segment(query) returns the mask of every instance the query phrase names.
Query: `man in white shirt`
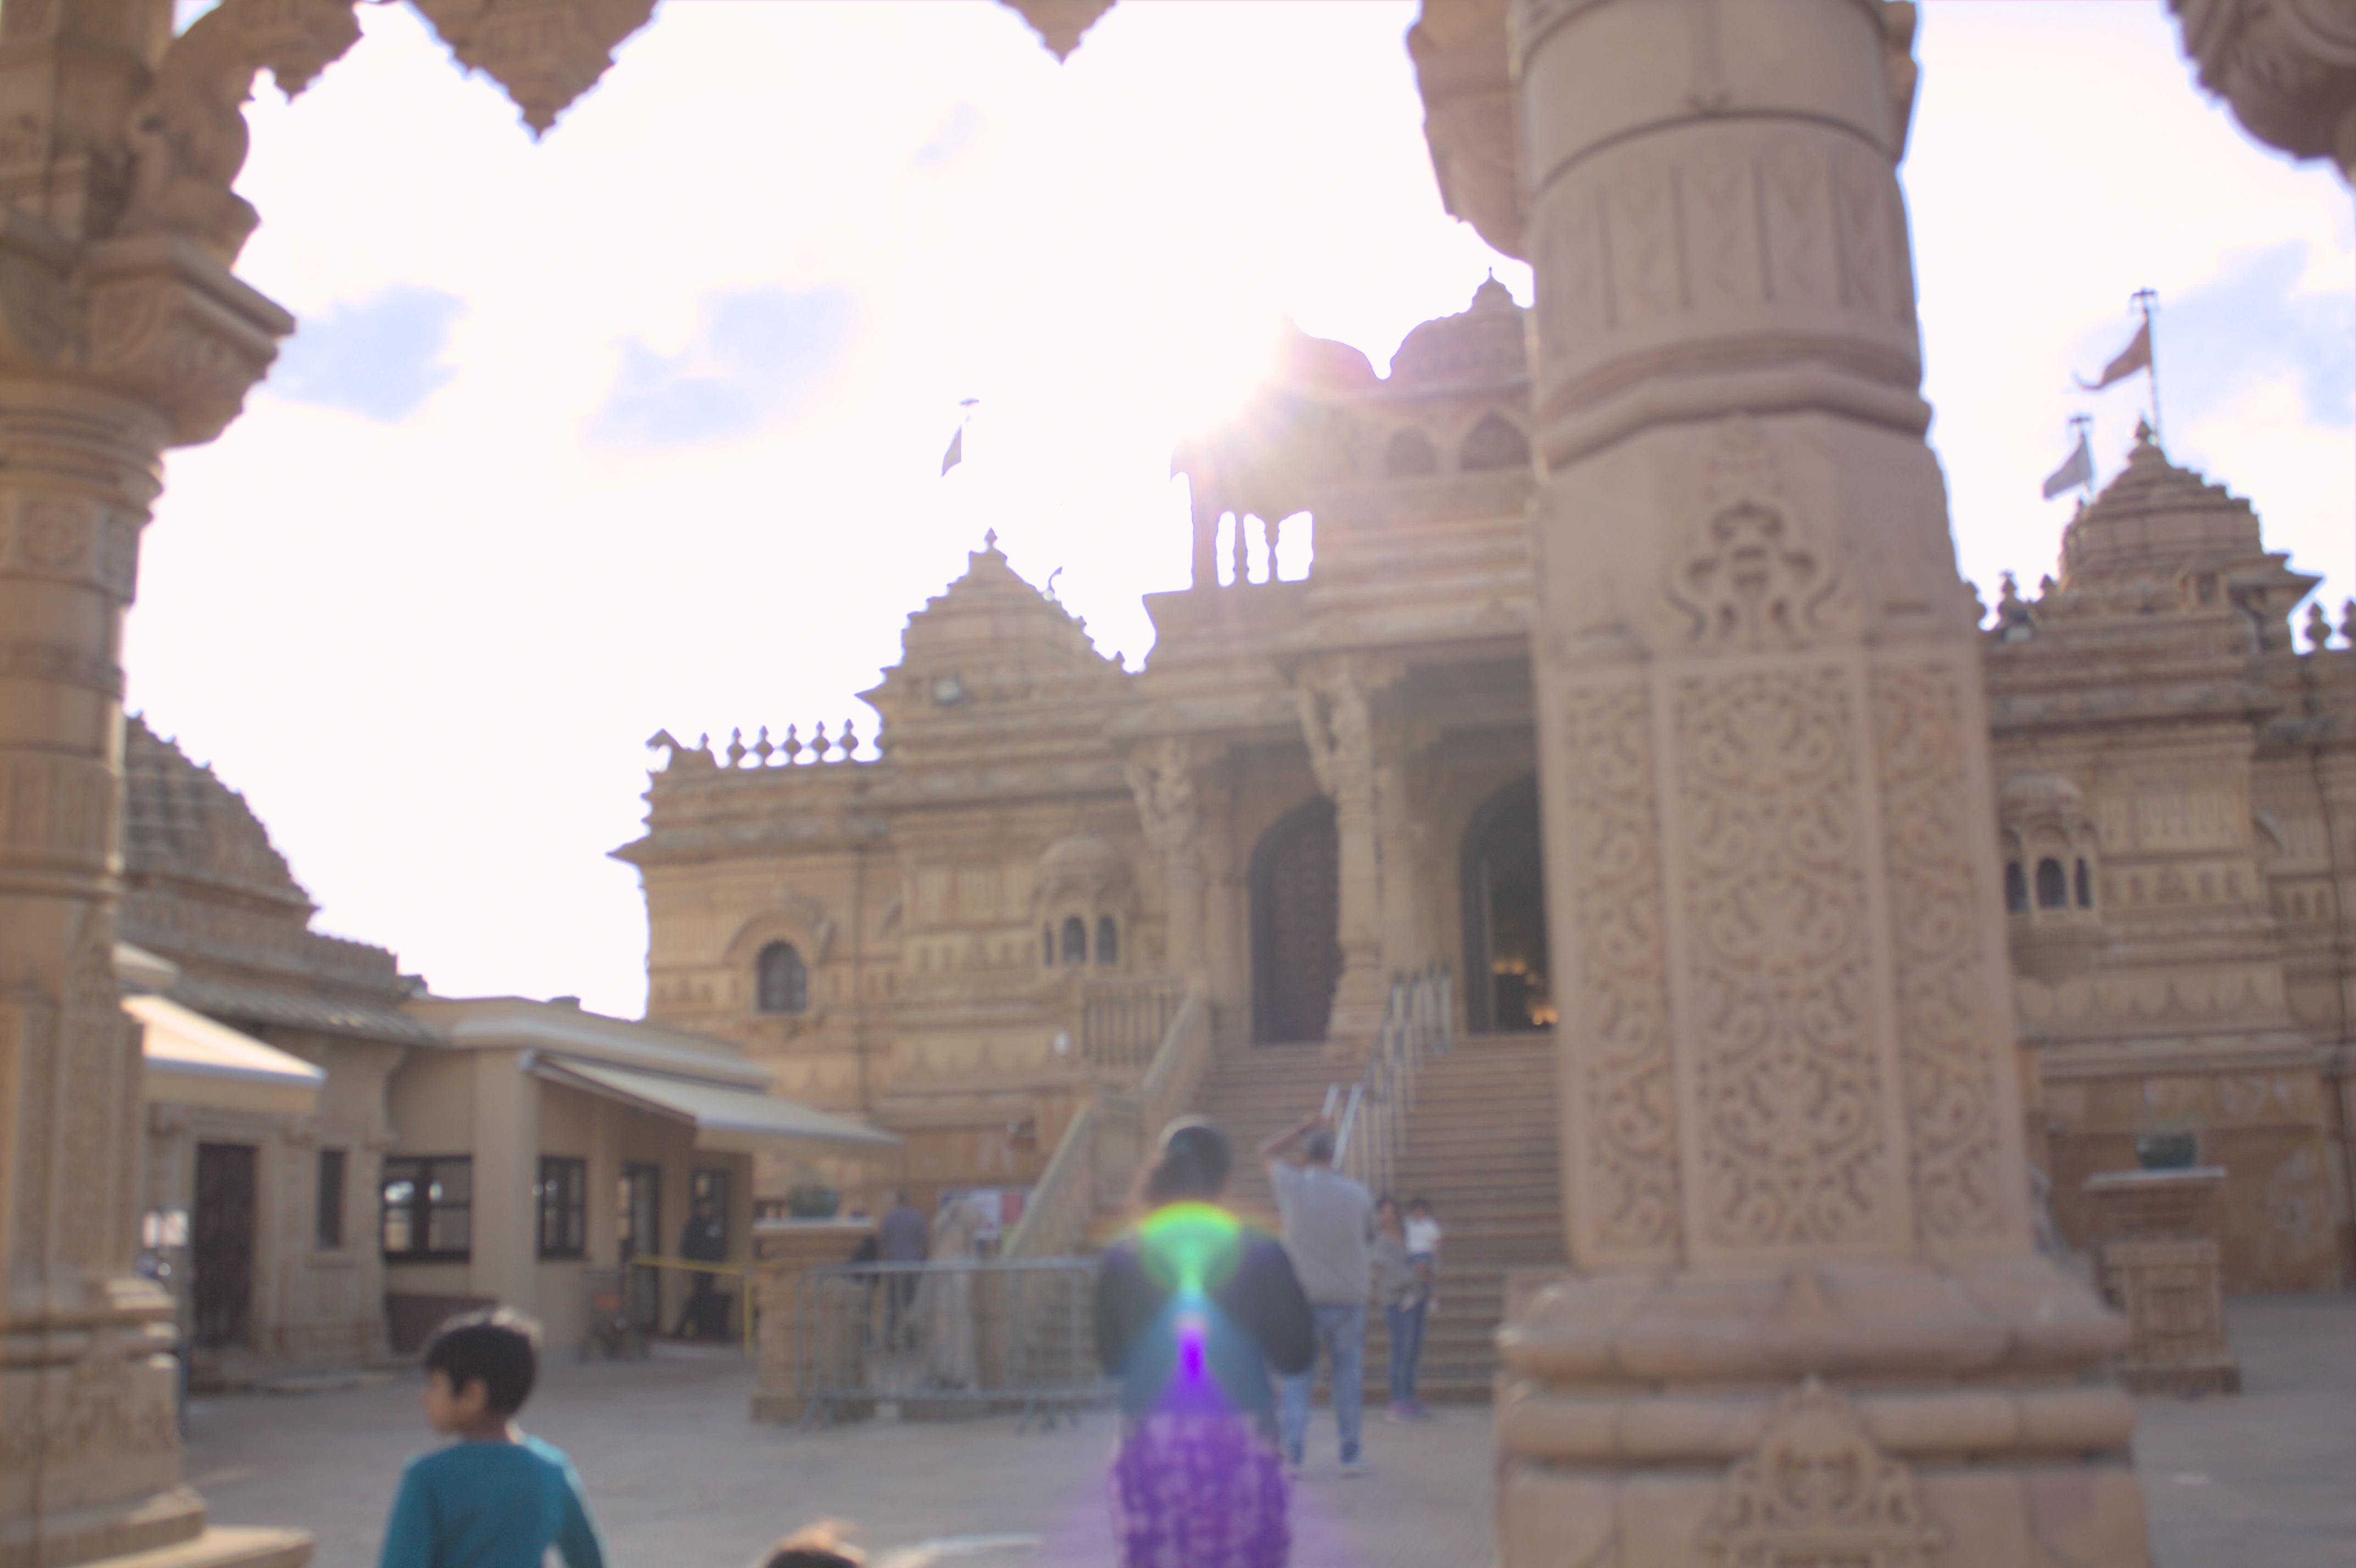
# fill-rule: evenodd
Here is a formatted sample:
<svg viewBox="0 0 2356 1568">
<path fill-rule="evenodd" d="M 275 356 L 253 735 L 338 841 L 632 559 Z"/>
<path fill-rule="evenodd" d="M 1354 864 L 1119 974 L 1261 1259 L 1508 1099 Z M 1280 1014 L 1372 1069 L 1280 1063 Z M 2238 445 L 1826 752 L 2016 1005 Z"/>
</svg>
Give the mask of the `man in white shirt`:
<svg viewBox="0 0 2356 1568">
<path fill-rule="evenodd" d="M 1329 1363 L 1343 1475 L 1362 1476 L 1363 1362 L 1367 1300 L 1371 1283 L 1371 1244 L 1377 1226 L 1370 1196 L 1362 1184 L 1333 1170 L 1334 1135 L 1319 1113 L 1272 1136 L 1258 1147 L 1281 1217 L 1282 1242 L 1313 1311 L 1317 1341 Z M 1282 1381 L 1280 1426 L 1286 1463 L 1297 1471 L 1304 1458 L 1314 1362 L 1309 1370 Z M 1306 1164 L 1297 1168 L 1282 1156 L 1298 1142 Z"/>
</svg>

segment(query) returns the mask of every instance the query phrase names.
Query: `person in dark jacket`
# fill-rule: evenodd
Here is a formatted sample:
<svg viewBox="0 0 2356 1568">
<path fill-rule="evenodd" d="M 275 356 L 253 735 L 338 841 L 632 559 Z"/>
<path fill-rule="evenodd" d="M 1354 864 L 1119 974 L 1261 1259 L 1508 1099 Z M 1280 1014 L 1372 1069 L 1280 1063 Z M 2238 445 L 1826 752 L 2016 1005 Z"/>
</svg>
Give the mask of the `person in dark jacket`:
<svg viewBox="0 0 2356 1568">
<path fill-rule="evenodd" d="M 726 1262 L 727 1253 L 725 1224 L 715 1201 L 701 1198 L 693 1204 L 691 1217 L 681 1234 L 679 1256 L 687 1261 L 715 1264 Z M 714 1275 L 702 1270 L 691 1271 L 690 1297 L 683 1309 L 678 1328 L 677 1338 L 724 1338 L 727 1330 L 723 1309 L 715 1306 Z M 716 1316 L 720 1318 L 716 1329 L 712 1322 Z"/>
<path fill-rule="evenodd" d="M 1275 1374 L 1294 1375 L 1313 1363 L 1315 1320 L 1290 1261 L 1276 1238 L 1240 1222 L 1221 1205 L 1233 1158 L 1226 1137 L 1208 1122 L 1189 1119 L 1172 1125 L 1141 1186 L 1141 1221 L 1103 1256 L 1096 1300 L 1096 1339 L 1104 1370 L 1119 1381 L 1122 1433 L 1110 1483 L 1114 1522 L 1125 1568 L 1184 1563 L 1190 1568 L 1283 1568 L 1290 1555 L 1289 1492 L 1278 1446 Z"/>
</svg>

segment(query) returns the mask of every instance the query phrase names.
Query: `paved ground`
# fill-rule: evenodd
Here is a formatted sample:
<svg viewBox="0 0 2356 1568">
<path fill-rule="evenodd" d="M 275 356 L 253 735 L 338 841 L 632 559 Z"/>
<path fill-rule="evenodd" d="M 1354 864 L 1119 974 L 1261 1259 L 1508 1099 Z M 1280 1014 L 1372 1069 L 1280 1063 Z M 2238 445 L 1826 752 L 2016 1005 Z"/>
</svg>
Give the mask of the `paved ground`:
<svg viewBox="0 0 2356 1568">
<path fill-rule="evenodd" d="M 1104 1568 L 1111 1554 L 1099 1487 L 1113 1425 L 1102 1413 L 1057 1430 L 1018 1435 L 1011 1417 L 938 1424 L 868 1424 L 814 1434 L 747 1424 L 744 1365 L 703 1352 L 669 1351 L 651 1363 L 587 1365 L 554 1358 L 525 1424 L 573 1454 L 622 1564 L 742 1568 L 781 1532 L 824 1516 L 851 1520 L 884 1568 L 957 1559 L 982 1568 Z M 2138 1444 L 2159 1568 L 2356 1568 L 2356 1295 L 2237 1299 L 2229 1311 L 2247 1390 L 2240 1398 L 2146 1401 Z M 299 1525 L 318 1536 L 318 1568 L 371 1568 L 394 1477 L 406 1456 L 427 1445 L 413 1381 L 348 1392 L 201 1400 L 191 1410 L 187 1470 L 222 1523 Z M 1370 1425 L 1371 1478 L 1338 1477 L 1323 1412 L 1309 1474 L 1295 1496 L 1296 1568 L 1422 1568 L 1484 1563 L 1491 1554 L 1488 1411 L 1462 1407 L 1425 1426 Z"/>
</svg>

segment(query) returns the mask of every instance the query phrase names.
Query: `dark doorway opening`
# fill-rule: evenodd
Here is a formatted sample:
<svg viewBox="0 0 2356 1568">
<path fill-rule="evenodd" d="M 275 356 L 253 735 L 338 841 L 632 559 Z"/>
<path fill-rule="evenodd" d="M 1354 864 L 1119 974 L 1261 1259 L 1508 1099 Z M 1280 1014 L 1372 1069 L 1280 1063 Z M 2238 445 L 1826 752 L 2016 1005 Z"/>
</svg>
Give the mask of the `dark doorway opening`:
<svg viewBox="0 0 2356 1568">
<path fill-rule="evenodd" d="M 251 1146 L 201 1143 L 197 1146 L 195 1191 L 191 1220 L 191 1267 L 192 1342 L 196 1349 L 241 1347 L 250 1344 L 254 1255 L 256 1186 L 256 1149 Z"/>
<path fill-rule="evenodd" d="M 1473 816 L 1463 840 L 1462 890 L 1464 925 L 1467 1022 L 1472 1033 L 1527 1031 L 1551 1028 L 1558 1015 L 1550 985 L 1537 777 L 1533 774 L 1495 793 Z"/>
<path fill-rule="evenodd" d="M 660 1190 L 660 1167 L 652 1164 L 626 1163 L 622 1167 L 617 1208 L 617 1264 L 624 1272 L 625 1310 L 628 1319 L 645 1332 L 658 1332 L 660 1325 L 660 1270 L 630 1267 L 633 1259 L 640 1255 L 662 1256 Z"/>
<path fill-rule="evenodd" d="M 1338 940 L 1338 837 L 1333 803 L 1322 795 L 1280 819 L 1262 837 L 1251 859 L 1254 1040 L 1262 1045 L 1316 1042 L 1324 1040 L 1342 964 Z"/>
</svg>

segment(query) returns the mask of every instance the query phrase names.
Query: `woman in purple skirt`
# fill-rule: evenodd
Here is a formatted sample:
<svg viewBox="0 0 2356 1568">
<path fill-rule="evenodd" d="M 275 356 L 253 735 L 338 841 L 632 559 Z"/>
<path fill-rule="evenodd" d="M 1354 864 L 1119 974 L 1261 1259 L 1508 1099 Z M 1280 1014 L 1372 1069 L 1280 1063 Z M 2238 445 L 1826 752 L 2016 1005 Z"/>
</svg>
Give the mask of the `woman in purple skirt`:
<svg viewBox="0 0 2356 1568">
<path fill-rule="evenodd" d="M 1214 1125 L 1193 1119 L 1173 1124 L 1140 1188 L 1143 1220 L 1104 1255 L 1096 1298 L 1097 1343 L 1103 1367 L 1121 1383 L 1122 1435 L 1109 1488 L 1123 1568 L 1283 1568 L 1289 1556 L 1288 1491 L 1277 1445 L 1275 1373 L 1294 1374 L 1310 1367 L 1315 1350 L 1312 1311 L 1280 1243 L 1220 1207 L 1232 1161 L 1227 1139 Z"/>
</svg>

